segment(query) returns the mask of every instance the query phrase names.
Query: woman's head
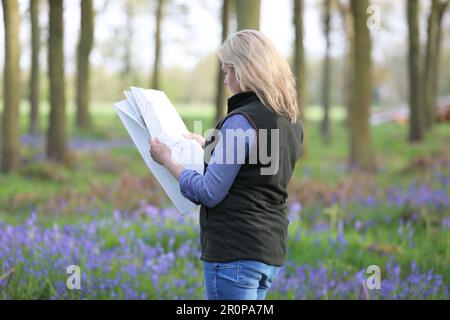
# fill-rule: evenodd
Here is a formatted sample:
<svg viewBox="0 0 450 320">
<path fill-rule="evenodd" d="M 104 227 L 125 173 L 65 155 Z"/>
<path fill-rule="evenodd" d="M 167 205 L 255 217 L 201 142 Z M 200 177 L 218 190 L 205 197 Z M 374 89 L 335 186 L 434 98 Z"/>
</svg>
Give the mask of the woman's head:
<svg viewBox="0 0 450 320">
<path fill-rule="evenodd" d="M 299 113 L 297 103 L 295 84 L 295 79 L 286 60 L 281 55 L 267 36 L 255 30 L 242 30 L 228 37 L 219 51 L 218 55 L 221 61 L 225 74 L 225 82 L 230 88 L 233 93 L 237 93 L 241 91 L 251 91 L 255 92 L 263 103 L 277 113 L 286 115 L 292 123 L 296 122 Z"/>
<path fill-rule="evenodd" d="M 235 94 L 242 92 L 242 89 L 237 77 L 235 70 L 230 65 L 222 64 L 222 68 L 224 75 L 224 81 L 225 85 L 229 88 L 232 93 Z"/>
</svg>

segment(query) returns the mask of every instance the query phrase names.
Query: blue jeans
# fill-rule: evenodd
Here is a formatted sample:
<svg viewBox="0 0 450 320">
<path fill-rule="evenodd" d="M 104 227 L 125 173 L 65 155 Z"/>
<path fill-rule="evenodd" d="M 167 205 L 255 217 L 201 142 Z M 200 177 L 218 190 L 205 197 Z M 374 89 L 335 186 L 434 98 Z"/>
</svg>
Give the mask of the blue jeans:
<svg viewBox="0 0 450 320">
<path fill-rule="evenodd" d="M 258 261 L 244 260 L 222 263 L 203 261 L 203 267 L 206 290 L 206 300 L 264 300 L 269 289 L 274 279 L 280 271 L 281 267 L 271 266 Z"/>
</svg>

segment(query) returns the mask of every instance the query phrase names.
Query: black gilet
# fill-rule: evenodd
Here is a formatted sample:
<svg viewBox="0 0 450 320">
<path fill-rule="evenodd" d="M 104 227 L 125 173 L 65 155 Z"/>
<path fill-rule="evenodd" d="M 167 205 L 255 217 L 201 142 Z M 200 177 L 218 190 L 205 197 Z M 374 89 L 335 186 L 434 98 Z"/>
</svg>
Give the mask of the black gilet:
<svg viewBox="0 0 450 320">
<path fill-rule="evenodd" d="M 201 259 L 212 262 L 226 262 L 240 260 L 257 260 L 270 265 L 279 266 L 284 264 L 286 256 L 287 231 L 289 222 L 287 216 L 287 187 L 296 163 L 300 157 L 303 140 L 303 127 L 299 118 L 294 125 L 286 116 L 276 113 L 264 105 L 253 92 L 242 92 L 228 99 L 228 113 L 215 127 L 219 130 L 226 119 L 235 114 L 243 114 L 257 132 L 264 128 L 269 135 L 266 145 L 268 155 L 272 156 L 273 152 L 279 152 L 279 164 L 277 172 L 269 175 L 261 174 L 261 168 L 273 165 L 267 164 L 258 157 L 257 163 L 250 163 L 249 157 L 242 166 L 227 195 L 219 204 L 211 208 L 201 205 L 200 214 L 201 244 L 202 254 Z M 271 129 L 278 129 L 279 137 L 278 150 L 272 150 L 271 143 Z M 211 143 L 218 144 L 211 136 L 206 139 L 205 149 Z M 205 173 L 209 161 L 205 153 Z M 262 146 L 258 137 L 258 149 Z"/>
</svg>

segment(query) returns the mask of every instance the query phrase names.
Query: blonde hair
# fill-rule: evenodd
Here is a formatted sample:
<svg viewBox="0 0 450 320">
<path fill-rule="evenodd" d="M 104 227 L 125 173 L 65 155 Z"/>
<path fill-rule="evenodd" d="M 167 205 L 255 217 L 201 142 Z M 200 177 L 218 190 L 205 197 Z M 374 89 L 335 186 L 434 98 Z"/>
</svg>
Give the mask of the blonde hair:
<svg viewBox="0 0 450 320">
<path fill-rule="evenodd" d="M 283 58 L 270 39 L 260 32 L 253 30 L 242 30 L 228 37 L 218 52 L 218 56 L 222 63 L 231 67 L 235 70 L 236 76 L 242 90 L 245 91 L 253 91 L 264 104 L 278 114 L 287 116 L 294 125 L 296 123 L 299 113 L 296 94 L 295 79 L 287 61 Z"/>
</svg>

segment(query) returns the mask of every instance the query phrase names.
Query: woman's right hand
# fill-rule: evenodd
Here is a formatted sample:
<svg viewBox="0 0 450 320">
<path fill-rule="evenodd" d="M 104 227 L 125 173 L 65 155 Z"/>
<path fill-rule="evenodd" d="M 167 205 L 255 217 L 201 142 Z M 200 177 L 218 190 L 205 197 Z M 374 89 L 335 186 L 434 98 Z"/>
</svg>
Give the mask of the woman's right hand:
<svg viewBox="0 0 450 320">
<path fill-rule="evenodd" d="M 185 138 L 194 140 L 199 143 L 202 148 L 206 147 L 205 146 L 205 140 L 201 135 L 190 132 L 186 132 L 188 133 L 184 133 L 183 135 Z"/>
</svg>

